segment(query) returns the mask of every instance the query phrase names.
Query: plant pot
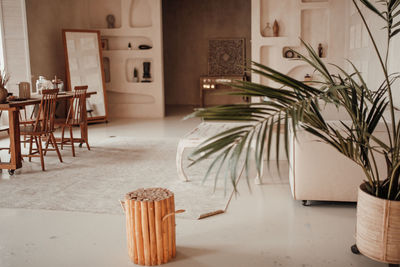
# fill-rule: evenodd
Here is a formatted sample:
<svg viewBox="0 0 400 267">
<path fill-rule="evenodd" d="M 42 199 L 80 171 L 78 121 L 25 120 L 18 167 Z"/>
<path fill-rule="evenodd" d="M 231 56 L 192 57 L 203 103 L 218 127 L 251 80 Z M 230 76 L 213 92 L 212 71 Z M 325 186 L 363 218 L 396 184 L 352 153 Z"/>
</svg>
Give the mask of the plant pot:
<svg viewBox="0 0 400 267">
<path fill-rule="evenodd" d="M 357 216 L 356 243 L 359 251 L 364 255 L 374 260 L 392 264 L 400 264 L 400 201 L 392 201 L 378 198 L 367 193 L 365 184 L 362 184 L 359 189 L 358 193 Z"/>
<path fill-rule="evenodd" d="M 5 103 L 8 95 L 8 91 L 4 88 L 1 88 L 0 86 L 0 103 Z"/>
</svg>

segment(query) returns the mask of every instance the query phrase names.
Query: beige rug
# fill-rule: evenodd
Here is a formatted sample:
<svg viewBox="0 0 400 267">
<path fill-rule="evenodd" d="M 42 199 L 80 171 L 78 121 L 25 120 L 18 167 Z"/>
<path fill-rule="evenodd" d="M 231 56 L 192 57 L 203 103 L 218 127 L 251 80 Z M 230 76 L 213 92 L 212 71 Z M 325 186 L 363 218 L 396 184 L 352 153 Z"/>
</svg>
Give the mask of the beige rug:
<svg viewBox="0 0 400 267">
<path fill-rule="evenodd" d="M 184 218 L 197 219 L 200 215 L 226 209 L 232 190 L 231 186 L 225 193 L 223 179 L 218 183 L 215 193 L 213 179 L 202 185 L 202 180 L 209 162 L 205 162 L 190 168 L 186 171 L 192 181 L 186 182 L 179 180 L 176 170 L 175 163 L 177 140 L 141 140 L 130 138 L 115 137 L 91 144 L 93 150 L 89 151 L 84 148 L 77 148 L 77 158 L 72 158 L 70 148 L 66 149 L 62 152 L 64 163 L 59 163 L 54 151 L 50 152 L 45 159 L 46 171 L 42 172 L 40 168 L 40 162 L 37 157 L 30 163 L 26 160 L 22 169 L 10 178 L 4 170 L 0 182 L 0 207 L 14 208 L 38 209 L 118 214 L 122 213 L 119 201 L 126 193 L 139 188 L 154 187 L 162 187 L 167 188 L 175 193 L 176 209 L 185 209 L 186 213 L 176 215 Z M 7 155 L 2 153 L 2 161 Z"/>
</svg>

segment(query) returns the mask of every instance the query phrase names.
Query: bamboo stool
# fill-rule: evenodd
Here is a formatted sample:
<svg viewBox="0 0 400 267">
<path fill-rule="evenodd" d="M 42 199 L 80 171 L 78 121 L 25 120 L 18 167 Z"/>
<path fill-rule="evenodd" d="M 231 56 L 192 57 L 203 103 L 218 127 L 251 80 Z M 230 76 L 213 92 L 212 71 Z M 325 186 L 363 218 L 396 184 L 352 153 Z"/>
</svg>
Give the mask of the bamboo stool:
<svg viewBox="0 0 400 267">
<path fill-rule="evenodd" d="M 141 189 L 125 194 L 125 201 L 120 201 L 126 215 L 127 239 L 129 258 L 136 264 L 150 266 L 159 265 L 165 263 L 176 256 L 175 218 L 175 214 L 184 212 L 184 210 L 175 211 L 174 195 L 170 190 L 159 188 L 150 188 L 146 189 Z"/>
</svg>

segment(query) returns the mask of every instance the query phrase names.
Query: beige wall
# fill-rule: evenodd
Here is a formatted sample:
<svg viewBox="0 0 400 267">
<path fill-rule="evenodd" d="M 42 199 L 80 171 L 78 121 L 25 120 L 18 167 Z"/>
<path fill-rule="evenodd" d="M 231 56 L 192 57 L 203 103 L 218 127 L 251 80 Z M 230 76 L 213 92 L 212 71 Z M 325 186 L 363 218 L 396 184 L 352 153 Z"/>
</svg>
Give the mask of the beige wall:
<svg viewBox="0 0 400 267">
<path fill-rule="evenodd" d="M 32 81 L 33 87 L 38 75 L 44 75 L 48 80 L 56 75 L 65 81 L 65 63 L 61 29 L 66 28 L 88 28 L 87 9 L 87 1 L 75 0 L 26 0 L 26 4 L 28 28 Z"/>
<path fill-rule="evenodd" d="M 251 1 L 245 0 L 164 0 L 163 5 L 164 65 L 164 76 L 166 104 L 171 105 L 200 105 L 199 88 L 199 77 L 208 73 L 207 60 L 208 38 L 246 37 L 247 58 L 250 59 L 251 19 Z M 213 102 L 212 99 L 207 99 L 209 104 Z"/>
</svg>

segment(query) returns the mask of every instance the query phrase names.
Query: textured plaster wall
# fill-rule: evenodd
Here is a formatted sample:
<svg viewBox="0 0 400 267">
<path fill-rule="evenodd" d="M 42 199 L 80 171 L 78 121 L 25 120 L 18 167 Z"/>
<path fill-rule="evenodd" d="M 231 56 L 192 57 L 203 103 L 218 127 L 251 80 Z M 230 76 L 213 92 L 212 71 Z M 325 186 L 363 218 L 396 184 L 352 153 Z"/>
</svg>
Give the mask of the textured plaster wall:
<svg viewBox="0 0 400 267">
<path fill-rule="evenodd" d="M 87 5 L 87 1 L 77 0 L 26 0 L 26 4 L 30 55 L 32 79 L 32 85 L 35 86 L 35 81 L 39 75 L 44 75 L 48 80 L 56 75 L 65 81 L 65 65 L 64 50 L 62 40 L 62 34 L 61 29 L 66 28 L 88 28 Z"/>
<path fill-rule="evenodd" d="M 207 64 L 208 38 L 246 37 L 246 54 L 248 59 L 250 59 L 251 20 L 251 1 L 244 0 L 163 0 L 163 30 L 165 90 L 166 104 L 173 105 L 200 105 L 199 86 L 199 76 L 207 74 L 208 69 Z M 216 97 L 210 97 L 206 99 L 207 104 L 217 103 Z"/>
</svg>

